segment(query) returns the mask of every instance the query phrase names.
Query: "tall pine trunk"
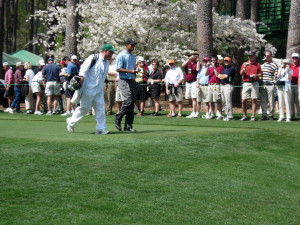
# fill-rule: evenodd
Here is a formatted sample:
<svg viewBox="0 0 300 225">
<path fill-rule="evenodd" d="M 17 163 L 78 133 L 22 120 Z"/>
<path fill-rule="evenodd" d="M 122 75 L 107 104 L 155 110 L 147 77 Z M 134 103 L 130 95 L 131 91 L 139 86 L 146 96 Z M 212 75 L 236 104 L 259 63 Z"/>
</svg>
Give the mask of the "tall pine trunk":
<svg viewBox="0 0 300 225">
<path fill-rule="evenodd" d="M 213 52 L 213 48 L 212 29 L 213 24 L 212 21 L 212 0 L 197 0 L 197 15 L 196 13 L 197 21 L 197 45 L 199 52 L 200 59 L 207 56 L 211 56 Z"/>
<path fill-rule="evenodd" d="M 290 16 L 289 20 L 288 37 L 287 44 L 287 48 L 286 57 L 289 58 L 291 57 L 292 53 L 300 53 L 300 1 L 298 0 L 291 0 Z"/>
<path fill-rule="evenodd" d="M 1 65 L 0 74 L 0 78 L 3 79 L 2 61 L 3 44 L 4 24 L 3 25 L 4 19 L 4 8 L 5 4 L 4 0 L 0 0 L 0 59 Z"/>
<path fill-rule="evenodd" d="M 18 0 L 13 0 L 13 23 L 12 40 L 12 52 L 15 52 L 17 49 L 17 37 L 18 21 Z"/>
<path fill-rule="evenodd" d="M 78 15 L 76 11 L 75 13 L 76 6 L 78 2 L 78 0 L 67 0 L 67 16 L 66 20 L 65 45 L 65 55 L 67 56 L 76 55 L 77 53 L 77 45 L 76 36 L 78 29 Z"/>
<path fill-rule="evenodd" d="M 30 22 L 29 37 L 29 51 L 32 52 L 33 52 L 34 31 L 34 18 L 30 18 Z M 34 13 L 34 2 L 35 2 L 34 0 L 30 0 L 30 14 L 33 15 Z"/>
</svg>

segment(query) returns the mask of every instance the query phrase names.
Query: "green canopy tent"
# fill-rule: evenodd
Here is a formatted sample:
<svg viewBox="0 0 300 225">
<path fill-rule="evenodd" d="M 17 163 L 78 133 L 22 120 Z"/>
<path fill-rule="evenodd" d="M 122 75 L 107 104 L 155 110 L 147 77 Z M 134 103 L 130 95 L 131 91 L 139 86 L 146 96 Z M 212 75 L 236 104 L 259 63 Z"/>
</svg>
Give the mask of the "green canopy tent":
<svg viewBox="0 0 300 225">
<path fill-rule="evenodd" d="M 38 64 L 39 60 L 43 60 L 43 58 L 37 55 L 25 50 L 20 50 L 16 52 L 11 54 L 11 55 L 20 59 L 24 62 L 29 62 L 33 65 L 31 66 L 38 66 Z"/>
<path fill-rule="evenodd" d="M 2 63 L 6 62 L 11 66 L 15 66 L 17 62 L 21 62 L 19 61 L 23 62 L 23 60 L 20 60 L 22 59 L 16 57 L 3 52 L 2 53 Z"/>
</svg>

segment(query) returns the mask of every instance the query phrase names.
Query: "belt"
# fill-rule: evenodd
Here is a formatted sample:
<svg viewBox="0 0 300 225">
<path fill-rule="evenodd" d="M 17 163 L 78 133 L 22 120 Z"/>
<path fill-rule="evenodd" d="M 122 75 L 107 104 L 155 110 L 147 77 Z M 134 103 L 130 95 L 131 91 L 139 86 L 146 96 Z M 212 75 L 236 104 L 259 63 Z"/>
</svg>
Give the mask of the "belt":
<svg viewBox="0 0 300 225">
<path fill-rule="evenodd" d="M 229 83 L 223 83 L 225 84 L 220 84 L 223 85 L 233 85 Z"/>
<path fill-rule="evenodd" d="M 221 85 L 218 83 L 210 83 L 207 85 Z"/>
<path fill-rule="evenodd" d="M 200 86 L 208 86 L 208 84 L 200 84 Z"/>
</svg>

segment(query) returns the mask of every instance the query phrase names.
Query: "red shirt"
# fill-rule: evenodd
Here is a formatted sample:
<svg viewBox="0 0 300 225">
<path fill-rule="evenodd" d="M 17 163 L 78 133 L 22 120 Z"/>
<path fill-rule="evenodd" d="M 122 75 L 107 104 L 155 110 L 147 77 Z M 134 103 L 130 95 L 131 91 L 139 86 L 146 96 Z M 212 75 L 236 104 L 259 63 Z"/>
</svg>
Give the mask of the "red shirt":
<svg viewBox="0 0 300 225">
<path fill-rule="evenodd" d="M 220 83 L 220 79 L 216 77 L 214 70 L 214 67 L 209 67 L 208 70 L 209 80 L 208 82 L 209 84 L 214 83 L 218 83 L 218 84 Z M 222 72 L 224 68 L 220 65 L 216 65 L 216 70 L 220 75 L 221 73 Z"/>
<path fill-rule="evenodd" d="M 251 75 L 257 74 L 261 74 L 262 75 L 261 65 L 257 62 L 250 63 L 252 62 L 249 61 L 245 62 L 250 64 L 250 65 L 246 67 L 246 72 L 243 77 L 243 81 L 245 82 L 249 82 L 251 81 L 250 76 Z M 254 80 L 257 81 L 260 79 L 257 77 L 255 77 Z M 241 68 L 242 70 L 244 66 L 244 63 Z"/>
<path fill-rule="evenodd" d="M 196 62 L 189 61 L 185 67 L 184 69 L 185 69 L 184 77 L 186 81 L 186 82 L 190 83 L 196 81 L 197 79 L 197 72 L 196 68 L 197 66 L 197 62 L 195 61 Z"/>
<path fill-rule="evenodd" d="M 22 74 L 21 70 L 17 69 L 15 72 L 14 77 L 15 84 L 21 84 L 22 82 L 23 77 Z"/>
<path fill-rule="evenodd" d="M 299 65 L 293 65 L 293 63 L 290 67 L 293 71 L 292 79 L 291 82 L 293 85 L 297 85 L 298 84 L 298 80 L 299 72 L 300 63 L 297 64 Z"/>
</svg>

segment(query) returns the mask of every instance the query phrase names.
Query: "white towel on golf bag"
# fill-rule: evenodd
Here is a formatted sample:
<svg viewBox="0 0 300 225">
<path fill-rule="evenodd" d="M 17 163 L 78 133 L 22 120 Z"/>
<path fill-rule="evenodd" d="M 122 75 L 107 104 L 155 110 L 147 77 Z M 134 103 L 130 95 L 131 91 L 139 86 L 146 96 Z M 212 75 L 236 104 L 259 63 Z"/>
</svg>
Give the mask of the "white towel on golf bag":
<svg viewBox="0 0 300 225">
<path fill-rule="evenodd" d="M 71 100 L 71 103 L 75 105 L 79 104 L 83 91 L 81 87 L 79 90 L 75 90 L 74 94 Z"/>
</svg>

